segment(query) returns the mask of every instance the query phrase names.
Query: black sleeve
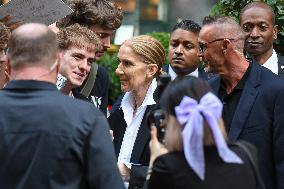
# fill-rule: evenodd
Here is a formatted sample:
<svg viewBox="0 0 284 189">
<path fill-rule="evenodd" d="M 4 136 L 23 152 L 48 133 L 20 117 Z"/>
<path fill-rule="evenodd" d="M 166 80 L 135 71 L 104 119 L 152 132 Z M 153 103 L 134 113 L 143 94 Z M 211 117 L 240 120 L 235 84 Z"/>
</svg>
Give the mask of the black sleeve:
<svg viewBox="0 0 284 189">
<path fill-rule="evenodd" d="M 132 165 L 130 174 L 129 189 L 142 188 L 146 180 L 147 170 L 148 170 L 148 166 Z"/>
<path fill-rule="evenodd" d="M 273 123 L 273 154 L 272 154 L 274 162 L 276 177 L 277 184 L 276 184 L 278 189 L 283 188 L 284 188 L 284 147 L 283 149 L 284 141 L 284 128 L 283 124 L 284 116 L 284 97 L 283 99 L 284 93 L 284 89 L 282 86 L 277 95 L 277 98 L 275 103 Z"/>
<path fill-rule="evenodd" d="M 119 173 L 114 152 L 113 145 L 111 141 L 111 137 L 109 131 L 109 127 L 105 117 L 99 111 L 99 114 L 95 115 L 95 119 L 91 126 L 92 130 L 90 131 L 89 136 L 87 140 L 86 151 L 85 153 L 86 157 L 86 163 L 85 168 L 87 171 L 87 179 L 89 184 L 89 188 L 106 189 L 123 189 L 124 187 L 121 177 Z"/>
<path fill-rule="evenodd" d="M 150 178 L 148 182 L 148 189 L 173 189 L 174 187 L 172 174 L 170 172 L 164 160 L 163 161 L 164 156 L 159 156 L 155 161 L 153 165 L 152 172 Z"/>
</svg>

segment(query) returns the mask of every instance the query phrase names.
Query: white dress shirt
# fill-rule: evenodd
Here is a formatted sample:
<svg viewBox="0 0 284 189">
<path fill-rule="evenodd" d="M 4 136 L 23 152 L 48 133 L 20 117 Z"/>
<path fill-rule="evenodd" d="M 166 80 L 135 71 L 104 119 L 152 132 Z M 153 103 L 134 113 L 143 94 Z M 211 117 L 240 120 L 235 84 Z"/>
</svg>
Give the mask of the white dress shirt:
<svg viewBox="0 0 284 189">
<path fill-rule="evenodd" d="M 133 115 L 134 109 L 134 100 L 133 93 L 131 92 L 126 92 L 122 100 L 121 105 L 122 110 L 124 114 L 124 119 L 127 125 L 124 135 L 118 158 L 118 164 L 123 163 L 129 168 L 131 168 L 131 164 L 130 160 L 133 149 L 133 148 L 137 135 L 139 129 L 147 107 L 149 105 L 157 104 L 156 103 L 153 97 L 153 94 L 157 86 L 157 82 L 155 78 L 153 80 L 147 91 L 145 98 L 142 104 L 137 110 L 135 114 L 136 115 Z"/>
<path fill-rule="evenodd" d="M 171 80 L 174 80 L 177 76 L 177 75 L 172 68 L 170 64 L 169 67 L 169 75 L 171 76 Z M 191 76 L 198 77 L 199 76 L 198 71 L 198 67 L 197 69 L 187 75 L 187 76 Z"/>
<path fill-rule="evenodd" d="M 263 66 L 267 68 L 277 75 L 278 75 L 278 58 L 276 53 L 274 49 L 273 48 L 273 53 L 271 57 L 261 66 Z"/>
</svg>

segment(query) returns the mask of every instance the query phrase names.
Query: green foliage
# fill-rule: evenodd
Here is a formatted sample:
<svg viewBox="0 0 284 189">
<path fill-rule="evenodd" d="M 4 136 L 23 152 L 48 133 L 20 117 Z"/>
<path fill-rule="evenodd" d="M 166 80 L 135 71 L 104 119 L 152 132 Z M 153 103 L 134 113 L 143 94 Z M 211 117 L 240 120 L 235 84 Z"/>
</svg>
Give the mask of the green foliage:
<svg viewBox="0 0 284 189">
<path fill-rule="evenodd" d="M 105 53 L 100 59 L 98 62 L 98 64 L 99 64 L 105 68 L 108 72 L 108 74 L 110 78 L 110 91 L 109 96 L 110 102 L 108 103 L 113 103 L 121 93 L 119 77 L 115 74 L 115 71 L 118 65 L 118 61 L 117 54 L 115 53 L 111 55 L 107 53 Z"/>
<path fill-rule="evenodd" d="M 274 47 L 278 53 L 284 55 L 284 48 L 281 48 L 281 44 L 283 47 L 284 43 L 284 0 L 218 0 L 218 1 L 213 7 L 211 10 L 210 15 L 225 15 L 234 17 L 239 20 L 240 12 L 241 10 L 247 3 L 259 1 L 257 2 L 265 2 L 271 6 L 273 8 L 276 15 L 276 24 L 280 26 L 280 31 L 278 35 L 278 39 L 275 41 L 275 45 Z"/>
<path fill-rule="evenodd" d="M 120 82 L 118 76 L 116 76 L 115 71 L 118 65 L 118 62 L 117 53 L 111 54 L 105 53 L 98 62 L 101 66 L 105 67 L 108 72 L 110 79 L 111 84 L 110 87 L 110 91 L 109 96 L 110 104 L 113 103 L 122 92 L 121 93 Z M 159 32 L 154 32 L 150 33 L 147 33 L 147 35 L 149 35 L 160 41 L 164 47 L 166 52 L 166 57 L 168 53 L 168 51 L 169 39 L 170 35 L 169 33 Z M 168 63 L 168 58 L 166 58 L 166 63 Z"/>
</svg>

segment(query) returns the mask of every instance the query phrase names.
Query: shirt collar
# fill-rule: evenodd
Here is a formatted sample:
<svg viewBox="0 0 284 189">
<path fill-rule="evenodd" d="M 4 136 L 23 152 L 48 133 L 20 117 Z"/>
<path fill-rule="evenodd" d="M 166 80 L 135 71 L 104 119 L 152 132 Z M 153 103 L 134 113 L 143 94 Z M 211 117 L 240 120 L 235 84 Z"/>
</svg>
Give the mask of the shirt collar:
<svg viewBox="0 0 284 189">
<path fill-rule="evenodd" d="M 267 68 L 273 72 L 274 73 L 278 75 L 278 58 L 276 53 L 274 49 L 273 50 L 272 56 L 261 66 L 263 66 Z"/>
<path fill-rule="evenodd" d="M 171 76 L 171 80 L 174 80 L 177 76 L 177 75 L 173 69 L 172 68 L 170 64 L 169 66 L 169 75 Z M 186 76 L 191 76 L 198 77 L 199 76 L 198 69 L 197 67 L 193 72 L 190 73 Z"/>
<path fill-rule="evenodd" d="M 6 86 L 3 88 L 8 90 L 10 89 L 14 89 L 35 90 L 57 90 L 56 85 L 52 83 L 44 81 L 34 80 L 13 80 L 9 82 L 8 82 Z"/>
<path fill-rule="evenodd" d="M 153 79 L 151 84 L 148 89 L 145 97 L 141 106 L 141 107 L 144 106 L 156 104 L 156 103 L 153 97 L 153 94 L 157 87 L 157 80 L 155 79 Z M 128 92 L 126 92 L 122 100 L 121 105 L 123 107 L 130 107 L 134 108 L 134 97 L 132 91 Z"/>
<path fill-rule="evenodd" d="M 241 79 L 235 87 L 232 92 L 234 92 L 236 90 L 243 90 L 245 86 L 247 78 L 248 78 L 252 65 L 252 63 L 250 63 L 249 66 Z M 221 90 L 225 92 L 226 94 L 226 86 L 223 79 L 221 79 L 220 89 L 218 90 Z"/>
<path fill-rule="evenodd" d="M 124 114 L 124 118 L 128 126 L 130 124 L 132 119 L 133 119 L 134 105 L 134 97 L 132 91 L 128 92 L 126 92 L 121 102 L 121 107 Z M 153 79 L 151 84 L 148 89 L 145 97 L 141 106 L 137 108 L 136 114 L 134 115 L 137 115 L 146 108 L 147 105 L 151 105 L 156 104 L 156 103 L 153 97 L 153 94 L 157 86 L 157 82 L 156 79 Z"/>
</svg>

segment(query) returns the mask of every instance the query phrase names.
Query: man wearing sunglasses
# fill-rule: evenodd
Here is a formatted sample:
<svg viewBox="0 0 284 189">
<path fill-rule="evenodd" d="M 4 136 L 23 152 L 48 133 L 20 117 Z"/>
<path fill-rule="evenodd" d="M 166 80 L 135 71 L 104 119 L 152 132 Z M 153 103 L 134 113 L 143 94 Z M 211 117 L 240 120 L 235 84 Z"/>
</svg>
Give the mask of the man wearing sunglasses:
<svg viewBox="0 0 284 189">
<path fill-rule="evenodd" d="M 237 21 L 229 17 L 222 17 L 206 17 L 199 35 L 200 55 L 209 66 L 210 71 L 220 75 L 209 81 L 212 88 L 224 104 L 223 109 L 223 116 L 229 139 L 233 141 L 240 140 L 244 140 L 253 144 L 257 147 L 260 173 L 267 188 L 284 188 L 284 150 L 283 146 L 284 142 L 284 129 L 283 125 L 284 119 L 284 81 L 279 78 L 274 74 L 254 61 L 250 62 L 246 59 L 243 53 L 245 40 L 242 30 Z"/>
</svg>

